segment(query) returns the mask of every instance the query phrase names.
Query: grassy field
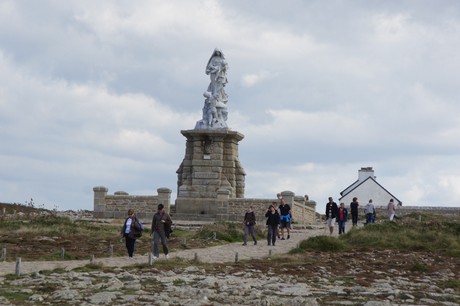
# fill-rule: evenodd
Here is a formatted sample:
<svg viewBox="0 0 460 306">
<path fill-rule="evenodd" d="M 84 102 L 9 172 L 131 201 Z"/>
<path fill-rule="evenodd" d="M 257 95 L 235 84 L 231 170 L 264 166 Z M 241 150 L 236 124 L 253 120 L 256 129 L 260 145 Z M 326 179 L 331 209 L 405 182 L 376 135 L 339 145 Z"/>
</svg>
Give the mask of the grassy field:
<svg viewBox="0 0 460 306">
<path fill-rule="evenodd" d="M 313 237 L 302 241 L 297 248 L 292 250 L 289 254 L 222 264 L 214 264 L 176 259 L 165 261 L 160 261 L 153 267 L 146 264 L 139 264 L 128 269 L 143 273 L 151 273 L 156 269 L 177 271 L 191 265 L 198 266 L 213 275 L 222 275 L 222 273 L 245 273 L 249 270 L 264 274 L 285 275 L 299 282 L 313 283 L 326 278 L 332 284 L 339 282 L 352 288 L 356 286 L 367 286 L 390 279 L 395 276 L 403 277 L 410 285 L 430 277 L 437 287 L 436 293 L 446 289 L 460 294 L 460 217 L 419 213 L 405 216 L 395 222 L 384 221 L 356 228 L 347 225 L 347 233 L 338 237 L 326 235 Z M 54 260 L 87 259 L 92 255 L 99 258 L 109 256 L 109 246 L 113 245 L 113 256 L 126 256 L 125 246 L 120 236 L 121 220 L 110 223 L 98 223 L 56 216 L 53 212 L 38 215 L 30 209 L 22 215 L 14 218 L 0 217 L 0 247 L 7 249 L 7 261 L 14 261 L 16 256 L 21 256 L 22 260 Z M 242 240 L 241 224 L 223 222 L 192 229 L 175 229 L 169 241 L 172 251 L 185 248 L 201 248 Z M 145 254 L 151 251 L 150 229 L 146 228 L 144 235 L 136 242 L 136 254 Z M 30 295 L 19 292 L 17 297 L 11 297 L 11 288 L 0 289 L 0 295 L 18 301 L 18 306 Z M 115 268 L 94 264 L 89 264 L 74 271 L 113 271 Z M 263 225 L 259 225 L 256 230 L 259 238 L 265 237 L 266 233 Z M 65 273 L 64 269 L 47 272 L 50 273 Z M 445 295 L 443 301 L 451 301 L 451 296 Z M 61 257 L 61 249 L 65 248 L 65 258 Z M 181 278 L 172 285 L 181 286 Z M 7 279 L 16 279 L 16 275 L 8 275 Z M 423 297 L 423 292 L 418 292 L 419 298 Z M 330 296 L 335 301 L 336 297 Z"/>
<path fill-rule="evenodd" d="M 14 210 L 24 213 L 13 218 L 7 218 L 8 214 L 0 216 L 0 247 L 7 249 L 7 260 L 14 260 L 18 255 L 25 260 L 46 260 L 61 259 L 63 248 L 65 255 L 65 259 L 86 259 L 93 255 L 97 257 L 107 257 L 112 246 L 114 256 L 126 256 L 125 244 L 120 234 L 122 224 L 120 220 L 113 220 L 117 223 L 98 223 L 56 216 L 52 211 L 45 214 L 43 209 L 34 209 L 20 204 L 14 207 L 8 206 L 8 210 Z M 460 227 L 459 216 L 447 216 L 424 214 L 410 214 L 395 222 L 383 221 L 379 223 L 357 228 L 348 227 L 347 233 L 337 238 L 326 236 L 314 237 L 304 241 L 292 253 L 298 253 L 314 251 L 327 252 L 363 252 L 379 250 L 391 250 L 401 252 L 416 252 L 420 251 L 449 256 L 456 258 L 460 258 Z M 242 240 L 241 224 L 220 222 L 195 229 L 175 229 L 170 239 L 171 250 L 190 248 L 200 248 Z M 142 237 L 136 243 L 136 254 L 145 254 L 151 250 L 151 241 L 150 230 L 147 226 Z M 259 238 L 265 237 L 265 228 L 260 224 L 256 229 L 256 233 Z"/>
<path fill-rule="evenodd" d="M 98 258 L 110 256 L 110 252 L 115 256 L 123 256 L 127 255 L 126 247 L 120 233 L 122 226 L 122 220 L 113 220 L 113 223 L 96 223 L 88 220 L 84 221 L 67 217 L 58 216 L 52 211 L 48 212 L 42 209 L 34 209 L 27 206 L 17 205 L 8 208 L 9 214 L 0 216 L 0 247 L 6 250 L 6 261 L 14 261 L 17 256 L 27 261 L 36 260 L 87 259 L 93 255 Z M 239 224 L 222 222 L 194 229 L 183 229 L 175 228 L 169 240 L 169 244 L 171 251 L 188 248 L 202 248 L 242 240 L 242 230 Z M 135 254 L 146 254 L 152 250 L 152 245 L 149 225 L 147 225 L 141 238 L 137 240 Z M 258 227 L 256 232 L 259 236 L 263 235 L 263 227 Z M 12 217 L 12 211 L 16 211 L 16 216 Z"/>
<path fill-rule="evenodd" d="M 460 258 L 460 223 L 457 216 L 446 216 L 414 213 L 406 216 L 396 222 L 384 221 L 379 223 L 367 225 L 359 228 L 351 228 L 346 234 L 341 236 L 337 239 L 327 236 L 321 236 L 312 238 L 301 243 L 299 248 L 292 252 L 302 252 L 303 250 L 314 251 L 335 251 L 340 252 L 382 250 L 390 250 L 406 252 L 417 251 L 423 251 Z"/>
</svg>

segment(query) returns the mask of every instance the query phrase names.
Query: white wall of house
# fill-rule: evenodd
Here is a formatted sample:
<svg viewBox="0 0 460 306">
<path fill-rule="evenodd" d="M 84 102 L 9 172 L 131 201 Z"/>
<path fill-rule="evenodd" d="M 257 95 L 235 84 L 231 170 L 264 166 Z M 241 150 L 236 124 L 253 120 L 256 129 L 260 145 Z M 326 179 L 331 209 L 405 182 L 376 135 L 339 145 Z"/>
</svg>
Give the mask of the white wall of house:
<svg viewBox="0 0 460 306">
<path fill-rule="evenodd" d="M 372 199 L 375 206 L 387 206 L 389 200 L 394 197 L 379 185 L 372 179 L 368 179 L 365 181 L 355 189 L 339 199 L 339 201 L 345 203 L 345 206 L 348 207 L 352 201 L 353 197 L 357 197 L 359 203 L 362 208 L 368 203 L 369 199 Z M 397 199 L 395 199 L 396 205 L 397 203 Z"/>
</svg>

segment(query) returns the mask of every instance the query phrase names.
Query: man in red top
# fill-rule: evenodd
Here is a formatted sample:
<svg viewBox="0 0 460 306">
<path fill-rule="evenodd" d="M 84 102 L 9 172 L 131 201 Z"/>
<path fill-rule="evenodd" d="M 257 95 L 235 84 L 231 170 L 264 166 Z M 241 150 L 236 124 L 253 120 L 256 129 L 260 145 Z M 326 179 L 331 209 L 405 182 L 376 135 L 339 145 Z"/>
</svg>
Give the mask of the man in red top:
<svg viewBox="0 0 460 306">
<path fill-rule="evenodd" d="M 339 235 L 345 233 L 345 225 L 347 221 L 348 212 L 346 208 L 345 209 L 345 204 L 342 202 L 340 205 L 337 216 L 337 220 L 339 229 Z"/>
</svg>

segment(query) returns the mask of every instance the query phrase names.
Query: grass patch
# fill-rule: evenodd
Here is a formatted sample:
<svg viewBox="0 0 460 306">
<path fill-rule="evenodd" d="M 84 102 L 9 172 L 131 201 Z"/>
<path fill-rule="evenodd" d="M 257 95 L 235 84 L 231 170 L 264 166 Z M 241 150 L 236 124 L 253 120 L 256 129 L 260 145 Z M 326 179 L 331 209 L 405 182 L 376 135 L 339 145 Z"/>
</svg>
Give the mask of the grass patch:
<svg viewBox="0 0 460 306">
<path fill-rule="evenodd" d="M 345 235 L 341 236 L 340 240 L 351 246 L 362 250 L 387 249 L 403 251 L 425 251 L 450 255 L 456 257 L 460 257 L 460 239 L 459 237 L 460 225 L 454 222 L 444 221 L 440 221 L 414 222 L 409 220 L 408 222 L 386 222 L 378 224 L 371 224 L 349 232 Z"/>
<path fill-rule="evenodd" d="M 457 290 L 455 291 L 460 291 L 460 280 L 454 279 L 450 279 L 448 280 L 442 281 L 438 283 L 438 285 L 439 287 L 444 289 L 451 288 Z"/>
<path fill-rule="evenodd" d="M 84 272 L 99 271 L 105 269 L 105 266 L 100 263 L 91 263 L 84 266 L 75 268 L 76 269 L 72 269 L 72 271 L 79 272 Z"/>
<path fill-rule="evenodd" d="M 427 272 L 429 270 L 427 266 L 424 263 L 416 261 L 409 269 L 410 271 L 415 272 Z"/>
<path fill-rule="evenodd" d="M 335 276 L 332 280 L 331 278 L 331 282 L 340 282 L 344 283 L 344 284 L 349 286 L 354 284 L 355 282 L 355 277 L 353 276 Z"/>
<path fill-rule="evenodd" d="M 179 278 L 178 279 L 174 279 L 173 281 L 173 285 L 176 286 L 184 286 L 188 283 L 184 280 Z"/>
<path fill-rule="evenodd" d="M 199 239 L 214 239 L 231 243 L 234 242 L 242 241 L 243 231 L 243 224 L 236 222 L 217 222 L 217 223 L 204 226 L 197 232 L 194 238 Z M 266 236 L 265 233 L 265 227 L 258 225 L 254 226 L 256 238 L 260 239 Z"/>
<path fill-rule="evenodd" d="M 57 269 L 49 270 L 43 270 L 38 272 L 43 275 L 59 274 L 63 274 L 69 272 L 66 269 L 62 268 L 55 268 Z"/>
<path fill-rule="evenodd" d="M 27 301 L 31 295 L 30 293 L 26 293 L 18 291 L 11 290 L 7 290 L 1 289 L 0 292 L 0 296 L 2 296 L 9 300 L 9 301 L 15 303 L 13 302 L 20 303 L 21 305 L 25 304 L 25 301 Z"/>
<path fill-rule="evenodd" d="M 423 251 L 460 258 L 460 224 L 447 218 L 426 214 L 419 218 L 420 214 L 412 214 L 404 217 L 404 221 L 392 222 L 387 221 L 382 223 L 370 224 L 360 228 L 354 228 L 338 238 L 327 236 L 319 236 L 310 238 L 301 242 L 298 247 L 290 252 L 293 254 L 308 251 L 333 252 L 338 252 L 347 251 L 351 249 L 361 251 L 384 250 L 391 250 L 407 252 L 414 251 Z M 425 271 L 426 267 L 421 263 L 415 263 L 411 268 L 412 271 Z"/>
<path fill-rule="evenodd" d="M 290 253 L 293 254 L 297 253 L 301 253 L 305 251 L 309 251 L 332 252 L 338 252 L 347 250 L 348 246 L 342 241 L 333 237 L 327 236 L 316 236 L 303 241 L 300 243 L 298 248 L 293 249 Z"/>
</svg>

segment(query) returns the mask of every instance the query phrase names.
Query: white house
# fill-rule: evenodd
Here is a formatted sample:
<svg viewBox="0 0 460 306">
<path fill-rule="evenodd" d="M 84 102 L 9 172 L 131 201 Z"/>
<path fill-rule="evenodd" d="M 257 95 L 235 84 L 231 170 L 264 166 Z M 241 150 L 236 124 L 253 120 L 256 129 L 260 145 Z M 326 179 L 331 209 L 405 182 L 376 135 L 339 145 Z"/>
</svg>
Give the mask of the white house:
<svg viewBox="0 0 460 306">
<path fill-rule="evenodd" d="M 373 203 L 376 207 L 381 206 L 386 206 L 390 199 L 394 199 L 395 205 L 402 205 L 402 202 L 376 181 L 376 176 L 374 176 L 374 171 L 372 167 L 362 167 L 358 172 L 358 180 L 345 189 L 340 193 L 341 197 L 338 202 L 343 202 L 347 206 L 351 203 L 354 197 L 358 197 L 358 201 L 361 205 L 365 205 L 371 198 L 373 201 Z"/>
</svg>

